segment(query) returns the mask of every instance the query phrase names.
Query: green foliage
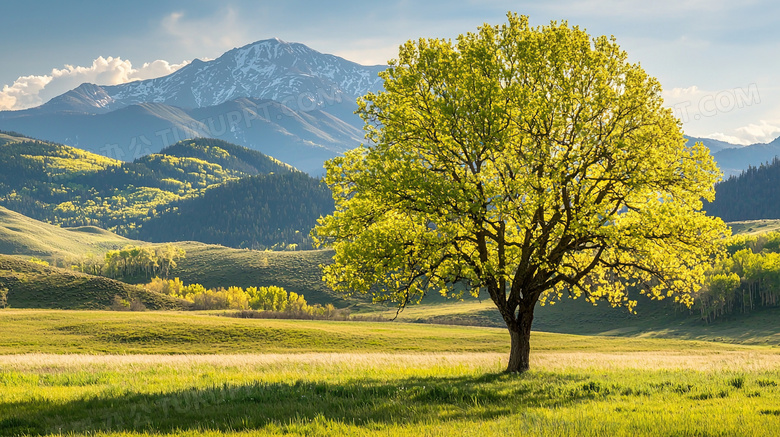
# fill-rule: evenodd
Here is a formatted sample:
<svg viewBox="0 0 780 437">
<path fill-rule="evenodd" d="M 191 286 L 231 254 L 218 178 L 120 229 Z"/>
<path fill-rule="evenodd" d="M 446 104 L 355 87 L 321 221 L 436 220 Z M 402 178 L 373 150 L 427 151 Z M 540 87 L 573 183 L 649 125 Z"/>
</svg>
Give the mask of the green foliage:
<svg viewBox="0 0 780 437">
<path fill-rule="evenodd" d="M 725 241 L 729 256 L 718 262 L 710 269 L 705 286 L 695 295 L 695 301 L 703 319 L 710 322 L 734 313 L 747 313 L 761 307 L 774 307 L 780 305 L 780 232 L 769 232 L 758 235 L 736 235 Z"/>
<path fill-rule="evenodd" d="M 5 309 L 9 307 L 8 304 L 8 289 L 6 288 L 0 288 L 0 309 Z"/>
<path fill-rule="evenodd" d="M 167 280 L 156 277 L 143 287 L 148 291 L 167 295 L 193 303 L 193 309 L 202 310 L 255 310 L 276 312 L 296 316 L 308 315 L 313 316 L 321 316 L 332 313 L 334 309 L 332 305 L 324 307 L 318 304 L 309 305 L 303 296 L 293 292 L 287 292 L 284 288 L 276 286 L 243 288 L 235 286 L 226 288 L 207 289 L 199 284 L 186 285 L 178 278 Z"/>
<path fill-rule="evenodd" d="M 48 262 L 35 257 L 32 257 L 29 261 L 29 262 L 37 264 L 44 266 L 49 266 L 49 264 Z"/>
<path fill-rule="evenodd" d="M 177 267 L 177 262 L 185 257 L 185 250 L 170 244 L 156 246 L 148 245 L 142 246 L 128 245 L 121 249 L 108 251 L 101 260 L 90 253 L 81 258 L 72 261 L 71 268 L 75 270 L 93 275 L 99 275 L 119 279 L 138 277 L 149 278 L 160 275 L 167 278 L 171 271 Z"/>
<path fill-rule="evenodd" d="M 567 23 L 531 28 L 526 17 L 509 14 L 506 26 L 483 26 L 477 32 L 459 36 L 456 45 L 447 40 L 408 41 L 382 76 L 385 91 L 365 96 L 358 104 L 372 147 L 360 147 L 326 163 L 327 181 L 336 202 L 336 213 L 321 220 L 314 233 L 318 243 L 335 248 L 334 263 L 324 269 L 329 286 L 345 293 L 373 293 L 376 301 L 416 302 L 427 292 L 463 293 L 451 285 L 466 284 L 473 295 L 487 292 L 506 322 L 513 339 L 508 371 L 527 370 L 531 322 L 536 303 L 558 300 L 565 294 L 632 307 L 628 292 L 634 286 L 655 299 L 670 297 L 687 304 L 704 279 L 704 270 L 720 250 L 717 240 L 728 231 L 721 220 L 705 216 L 701 199 L 711 199 L 720 172 L 703 144 L 686 145 L 678 120 L 663 106 L 660 84 L 629 59 L 612 38 L 591 36 Z"/>
</svg>

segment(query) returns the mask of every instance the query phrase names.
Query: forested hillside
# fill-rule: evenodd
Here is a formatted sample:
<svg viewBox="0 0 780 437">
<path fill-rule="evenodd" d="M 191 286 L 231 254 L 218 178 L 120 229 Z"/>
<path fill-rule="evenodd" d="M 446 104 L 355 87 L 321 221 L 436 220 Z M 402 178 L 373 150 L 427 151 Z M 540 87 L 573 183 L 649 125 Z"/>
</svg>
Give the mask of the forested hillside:
<svg viewBox="0 0 780 437">
<path fill-rule="evenodd" d="M 96 226 L 130 238 L 152 235 L 155 241 L 204 238 L 207 242 L 237 247 L 278 248 L 294 245 L 309 246 L 308 233 L 318 216 L 332 211 L 332 202 L 323 195 L 328 191 L 319 182 L 274 159 L 255 151 L 218 140 L 198 139 L 180 142 L 156 154 L 148 155 L 129 163 L 118 161 L 67 146 L 34 140 L 23 140 L 0 145 L 0 205 L 36 219 L 63 226 Z"/>
<path fill-rule="evenodd" d="M 750 167 L 738 176 L 734 176 L 716 185 L 716 199 L 710 204 L 705 204 L 705 210 L 710 214 L 721 218 L 725 221 L 733 221 L 767 219 L 776 219 L 780 218 L 780 168 L 780 160 L 776 158 L 770 163 L 764 164 L 758 167 Z"/>
<path fill-rule="evenodd" d="M 312 249 L 308 233 L 320 216 L 330 214 L 335 209 L 331 193 L 326 185 L 302 173 L 295 172 L 282 175 L 259 175 L 232 181 L 207 189 L 203 195 L 172 202 L 169 209 L 160 213 L 143 224 L 135 236 L 141 240 L 155 242 L 175 240 L 180 241 L 190 240 L 242 248 L 265 249 Z"/>
</svg>

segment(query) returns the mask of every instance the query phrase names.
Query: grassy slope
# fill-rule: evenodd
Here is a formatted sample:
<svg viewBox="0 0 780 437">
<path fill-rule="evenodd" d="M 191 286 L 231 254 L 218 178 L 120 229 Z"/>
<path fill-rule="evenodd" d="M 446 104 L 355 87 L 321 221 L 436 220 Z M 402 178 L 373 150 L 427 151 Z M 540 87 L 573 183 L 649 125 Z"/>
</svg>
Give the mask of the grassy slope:
<svg viewBox="0 0 780 437">
<path fill-rule="evenodd" d="M 0 206 L 0 254 L 11 255 L 16 255 L 28 257 L 33 256 L 47 259 L 80 257 L 90 253 L 101 255 L 109 250 L 117 249 L 130 244 L 138 244 L 139 242 L 125 238 L 104 230 L 90 226 L 74 228 L 62 228 L 32 219 Z"/>
<path fill-rule="evenodd" d="M 45 266 L 2 255 L 0 255 L 0 287 L 8 288 L 8 303 L 11 307 L 24 308 L 100 309 L 108 309 L 112 304 L 115 295 L 129 301 L 138 299 L 149 309 L 182 309 L 186 304 L 171 297 L 155 293 L 151 293 L 133 286 L 106 278 L 92 276 L 69 270 Z"/>
<path fill-rule="evenodd" d="M 753 220 L 729 222 L 728 224 L 731 228 L 733 234 L 742 234 L 753 235 L 780 230 L 780 220 L 775 220 L 765 219 L 763 220 Z"/>
<path fill-rule="evenodd" d="M 13 135 L 8 133 L 0 132 L 0 145 L 13 142 L 26 140 L 27 138 L 26 137 Z"/>
<path fill-rule="evenodd" d="M 186 255 L 172 274 L 187 283 L 199 283 L 207 287 L 250 286 L 260 286 L 277 285 L 305 296 L 310 303 L 335 303 L 345 306 L 347 302 L 330 294 L 320 278 L 319 265 L 328 262 L 331 256 L 330 251 L 269 252 L 235 249 L 193 242 L 175 243 L 186 250 Z M 129 244 L 140 245 L 147 243 L 128 239 L 95 227 L 63 228 L 44 223 L 0 207 L 0 254 L 11 255 L 21 258 L 38 257 L 49 261 L 72 258 L 92 253 L 99 257 L 109 250 L 120 248 Z M 131 278 L 133 283 L 145 283 L 147 277 Z"/>
<path fill-rule="evenodd" d="M 188 283 L 199 283 L 207 287 L 227 286 L 231 285 L 244 287 L 276 285 L 305 296 L 309 303 L 333 303 L 339 306 L 346 306 L 348 302 L 332 293 L 323 283 L 319 266 L 329 262 L 333 252 L 326 250 L 283 252 L 261 251 L 234 249 L 221 246 L 190 242 L 176 244 L 186 250 L 186 257 L 171 274 Z"/>
</svg>

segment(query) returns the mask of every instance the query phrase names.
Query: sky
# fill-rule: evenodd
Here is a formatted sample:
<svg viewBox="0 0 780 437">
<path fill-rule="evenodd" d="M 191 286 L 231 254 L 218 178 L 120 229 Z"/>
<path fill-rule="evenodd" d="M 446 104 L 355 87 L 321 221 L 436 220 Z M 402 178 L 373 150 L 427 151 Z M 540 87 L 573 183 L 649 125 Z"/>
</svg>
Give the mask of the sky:
<svg viewBox="0 0 780 437">
<path fill-rule="evenodd" d="M 500 0 L 430 0 L 423 2 L 400 0 L 367 1 L 233 0 L 211 1 L 189 0 L 116 2 L 83 0 L 78 2 L 4 0 L 1 9 L 6 19 L 0 29 L 0 110 L 32 108 L 85 82 L 109 85 L 166 75 L 196 59 L 214 59 L 228 50 L 260 40 L 276 37 L 289 42 L 300 42 L 320 52 L 334 54 L 365 65 L 384 64 L 396 55 L 400 44 L 412 38 L 455 38 L 486 23 L 493 25 L 505 23 L 507 10 L 528 16 L 535 26 L 563 20 L 586 29 L 592 35 L 614 35 L 633 63 L 637 62 L 663 85 L 665 104 L 674 110 L 688 135 L 719 139 L 739 144 L 769 142 L 780 135 L 780 27 L 775 24 L 780 15 L 780 2 L 753 0 L 734 1 L 728 0 L 585 0 L 510 1 Z"/>
</svg>

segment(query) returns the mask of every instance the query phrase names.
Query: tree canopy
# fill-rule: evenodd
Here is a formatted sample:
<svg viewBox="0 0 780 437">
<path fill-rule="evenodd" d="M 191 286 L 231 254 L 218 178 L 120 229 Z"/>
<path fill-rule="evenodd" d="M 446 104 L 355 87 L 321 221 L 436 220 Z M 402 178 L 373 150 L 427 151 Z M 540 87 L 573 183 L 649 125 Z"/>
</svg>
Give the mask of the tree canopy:
<svg viewBox="0 0 780 437">
<path fill-rule="evenodd" d="M 720 249 L 716 240 L 728 232 L 722 221 L 702 213 L 702 199 L 711 199 L 720 172 L 703 144 L 686 144 L 679 121 L 662 105 L 661 86 L 637 64 L 631 63 L 613 38 L 591 37 L 583 30 L 564 23 L 530 27 L 527 17 L 509 13 L 506 25 L 486 25 L 455 40 L 422 39 L 405 43 L 384 74 L 384 91 L 364 96 L 358 106 L 371 146 L 362 146 L 326 163 L 326 180 L 335 197 L 336 213 L 321 219 L 314 231 L 318 244 L 335 248 L 334 263 L 325 268 L 325 279 L 335 290 L 374 294 L 376 300 L 391 300 L 402 306 L 432 291 L 458 295 L 454 284 L 465 284 L 472 294 L 488 293 L 508 326 L 512 346 L 507 371 L 523 371 L 529 368 L 530 335 L 534 306 L 567 295 L 633 308 L 628 290 L 637 289 L 656 299 L 671 297 L 686 304 L 703 280 L 705 268 Z"/>
</svg>

